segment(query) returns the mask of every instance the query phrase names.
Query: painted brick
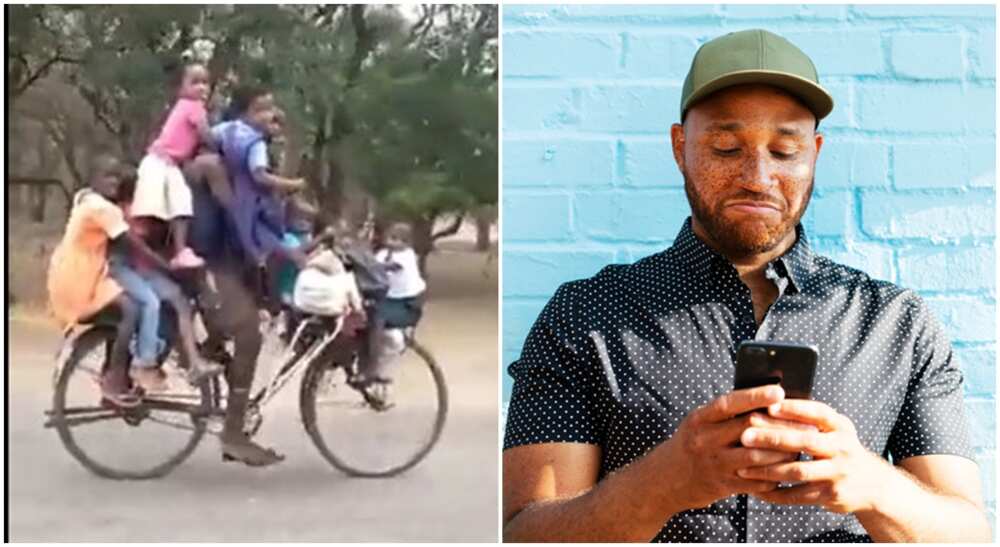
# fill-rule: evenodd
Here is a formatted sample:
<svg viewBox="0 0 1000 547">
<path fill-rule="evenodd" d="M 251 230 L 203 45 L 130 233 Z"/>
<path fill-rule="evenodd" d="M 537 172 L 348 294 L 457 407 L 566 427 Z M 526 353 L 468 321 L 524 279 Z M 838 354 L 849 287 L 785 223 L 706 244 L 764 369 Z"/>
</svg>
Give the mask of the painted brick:
<svg viewBox="0 0 1000 547">
<path fill-rule="evenodd" d="M 966 146 L 966 150 L 969 160 L 969 175 L 970 185 L 974 187 L 987 187 L 992 189 L 995 185 L 995 142 L 974 142 L 970 143 Z"/>
<path fill-rule="evenodd" d="M 827 257 L 837 263 L 862 271 L 874 279 L 890 281 L 894 280 L 893 254 L 890 248 L 876 244 L 851 241 L 832 244 L 824 242 L 816 242 L 811 245 L 817 253 Z"/>
<path fill-rule="evenodd" d="M 847 5 L 815 4 L 808 4 L 800 7 L 798 14 L 799 17 L 808 20 L 813 20 L 832 19 L 841 20 L 847 18 Z"/>
<path fill-rule="evenodd" d="M 993 302 L 981 298 L 963 297 L 954 297 L 938 298 L 925 298 L 927 303 L 943 326 L 949 337 L 954 342 L 979 342 L 992 341 L 995 334 L 995 306 Z"/>
<path fill-rule="evenodd" d="M 504 87 L 503 107 L 504 131 L 555 129 L 577 125 L 579 121 L 579 114 L 574 104 L 572 89 L 565 87 L 517 87 L 510 85 Z"/>
<path fill-rule="evenodd" d="M 504 276 L 504 296 L 537 296 L 546 297 L 551 296 L 559 285 L 567 281 L 591 276 L 604 266 L 614 262 L 616 253 L 612 250 L 578 250 L 578 246 L 571 249 L 549 250 L 536 250 L 512 246 L 503 252 Z"/>
<path fill-rule="evenodd" d="M 963 76 L 964 70 L 962 59 L 963 47 L 961 35 L 954 33 L 900 33 L 892 36 L 890 44 L 892 69 L 897 76 L 927 79 L 956 79 Z"/>
<path fill-rule="evenodd" d="M 520 212 L 518 221 L 504 224 L 504 236 L 507 241 L 558 241 L 571 239 L 570 214 L 570 197 L 565 194 L 549 194 L 504 192 L 503 209 Z"/>
<path fill-rule="evenodd" d="M 996 56 L 995 30 L 981 30 L 978 34 L 971 38 L 970 43 L 971 49 L 970 56 L 972 71 L 975 76 L 979 78 L 995 78 Z"/>
<path fill-rule="evenodd" d="M 993 248 L 988 246 L 959 249 L 949 246 L 911 249 L 899 252 L 900 283 L 906 287 L 921 290 L 977 290 L 992 289 L 994 285 L 996 260 Z"/>
<path fill-rule="evenodd" d="M 503 41 L 503 71 L 506 76 L 583 77 L 597 77 L 611 75 L 617 71 L 619 59 L 620 37 L 612 33 L 547 32 L 527 31 L 513 31 L 505 33 Z"/>
<path fill-rule="evenodd" d="M 995 11 L 991 5 L 951 5 L 945 4 L 923 5 L 873 5 L 855 5 L 851 7 L 855 14 L 867 17 L 901 19 L 913 17 L 937 18 L 942 17 L 962 17 L 993 18 Z"/>
<path fill-rule="evenodd" d="M 825 140 L 817 161 L 816 170 L 817 188 L 845 188 L 883 186 L 888 185 L 889 154 L 887 145 L 870 141 L 860 142 L 845 141 L 835 138 Z"/>
<path fill-rule="evenodd" d="M 577 194 L 575 200 L 574 215 L 577 232 L 594 239 L 614 241 L 628 241 L 657 242 L 674 237 L 691 211 L 684 193 L 680 191 L 666 191 L 664 192 L 609 192 Z"/>
<path fill-rule="evenodd" d="M 995 452 L 990 451 L 986 454 L 977 456 L 976 460 L 979 465 L 982 480 L 984 499 L 993 507 L 991 513 L 995 513 L 996 489 L 996 461 Z M 995 528 L 996 522 L 995 517 L 990 519 L 991 526 Z"/>
<path fill-rule="evenodd" d="M 752 4 L 728 4 L 723 6 L 723 16 L 728 19 L 782 19 L 795 17 L 800 10 L 799 6 L 791 5 L 763 4 L 756 5 Z"/>
<path fill-rule="evenodd" d="M 503 174 L 505 187 L 536 186 L 595 186 L 610 185 L 614 176 L 613 142 L 607 141 L 590 141 L 563 139 L 535 140 L 515 140 L 505 139 L 503 147 Z"/>
<path fill-rule="evenodd" d="M 680 86 L 613 85 L 609 86 L 602 85 L 586 88 L 581 95 L 581 108 L 583 115 L 581 126 L 585 131 L 642 132 L 654 132 L 666 135 L 672 123 L 679 121 Z"/>
<path fill-rule="evenodd" d="M 683 80 L 690 67 L 691 61 L 698 47 L 697 43 L 689 37 L 672 35 L 628 34 L 624 37 L 624 50 L 625 72 L 627 76 L 645 78 L 669 78 Z"/>
<path fill-rule="evenodd" d="M 669 135 L 662 140 L 654 142 L 624 142 L 624 170 L 623 181 L 627 186 L 651 187 L 683 187 L 683 179 L 674 160 Z"/>
<path fill-rule="evenodd" d="M 964 389 L 966 396 L 986 396 L 993 398 L 996 392 L 996 352 L 992 349 L 970 348 L 956 348 L 955 356 L 959 363 L 963 372 L 964 382 Z"/>
<path fill-rule="evenodd" d="M 987 146 L 979 145 L 944 143 L 902 143 L 893 146 L 893 167 L 895 186 L 900 189 L 963 187 L 973 185 L 973 180 L 977 186 L 993 186 L 993 160 L 994 150 L 992 142 Z"/>
<path fill-rule="evenodd" d="M 971 192 L 954 195 L 899 194 L 873 191 L 864 194 L 862 198 L 862 225 L 865 232 L 877 238 L 926 238 L 936 241 L 951 238 L 993 236 L 995 208 L 993 193 Z"/>
<path fill-rule="evenodd" d="M 849 221 L 853 215 L 853 201 L 850 193 L 841 191 L 833 192 L 815 190 L 802 221 L 808 235 L 815 237 L 839 236 L 847 231 Z"/>
<path fill-rule="evenodd" d="M 854 126 L 853 115 L 853 105 L 851 88 L 851 84 L 847 83 L 827 83 L 821 73 L 820 81 L 824 88 L 830 93 L 834 100 L 834 108 L 828 116 L 821 121 L 819 129 L 822 132 L 829 128 L 845 128 Z"/>
<path fill-rule="evenodd" d="M 966 401 L 966 407 L 968 414 L 971 430 L 972 444 L 974 449 L 990 449 L 995 448 L 995 434 L 996 414 L 995 405 L 992 400 L 986 400 L 974 399 Z"/>
<path fill-rule="evenodd" d="M 812 59 L 819 72 L 821 78 L 832 75 L 875 75 L 884 71 L 881 38 L 879 31 L 860 30 L 852 32 L 844 32 L 841 28 L 827 31 L 785 32 L 779 33 L 801 49 Z"/>
<path fill-rule="evenodd" d="M 720 6 L 702 5 L 595 5 L 574 4 L 563 6 L 561 11 L 567 18 L 583 21 L 611 21 L 617 23 L 625 22 L 630 23 L 674 23 L 677 19 L 686 18 L 702 19 L 707 18 L 717 18 L 721 10 Z"/>
<path fill-rule="evenodd" d="M 994 88 L 973 86 L 964 91 L 960 84 L 933 84 L 917 85 L 897 83 L 893 84 L 859 84 L 855 91 L 858 126 L 867 130 L 883 130 L 903 132 L 960 132 L 967 129 L 979 131 L 994 131 L 995 107 Z"/>
<path fill-rule="evenodd" d="M 529 301 L 504 301 L 503 306 L 503 328 L 502 332 L 504 349 L 519 352 L 529 330 L 544 307 L 546 301 L 541 299 Z"/>
<path fill-rule="evenodd" d="M 502 16 L 505 26 L 550 24 L 557 18 L 556 7 L 539 5 L 523 5 L 510 4 L 503 6 Z M 507 31 L 503 34 L 506 36 Z"/>
</svg>

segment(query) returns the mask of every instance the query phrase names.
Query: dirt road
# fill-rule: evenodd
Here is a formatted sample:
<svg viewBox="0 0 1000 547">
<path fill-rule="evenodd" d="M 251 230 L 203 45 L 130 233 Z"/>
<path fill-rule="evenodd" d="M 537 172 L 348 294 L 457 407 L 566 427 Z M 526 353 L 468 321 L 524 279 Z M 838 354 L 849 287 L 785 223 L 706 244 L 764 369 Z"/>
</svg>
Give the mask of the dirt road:
<svg viewBox="0 0 1000 547">
<path fill-rule="evenodd" d="M 489 275 L 483 274 L 484 255 L 445 251 L 431 258 L 430 298 L 419 336 L 443 364 L 451 396 L 451 409 L 442 439 L 425 461 L 402 476 L 384 480 L 351 479 L 333 469 L 317 452 L 300 426 L 295 389 L 284 390 L 260 432 L 261 440 L 286 454 L 286 461 L 272 468 L 256 469 L 220 462 L 217 440 L 208 436 L 188 461 L 162 480 L 137 482 L 112 482 L 89 474 L 64 450 L 54 431 L 42 429 L 43 411 L 51 405 L 52 356 L 59 336 L 44 320 L 15 311 L 10 323 L 8 404 L 9 540 L 21 541 L 495 541 L 497 537 L 497 314 L 495 265 Z"/>
</svg>

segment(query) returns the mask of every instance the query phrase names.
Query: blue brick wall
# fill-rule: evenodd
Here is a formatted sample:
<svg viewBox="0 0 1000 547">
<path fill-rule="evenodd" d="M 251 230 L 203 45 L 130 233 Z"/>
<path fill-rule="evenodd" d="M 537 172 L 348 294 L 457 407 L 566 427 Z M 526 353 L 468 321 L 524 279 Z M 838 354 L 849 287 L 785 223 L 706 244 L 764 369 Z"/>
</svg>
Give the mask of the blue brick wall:
<svg viewBox="0 0 1000 547">
<path fill-rule="evenodd" d="M 670 153 L 669 125 L 677 120 L 680 89 L 694 51 L 708 39 L 735 30 L 761 26 L 790 38 L 815 60 L 822 82 L 835 96 L 836 110 L 821 124 L 827 140 L 818 162 L 815 196 L 804 221 L 815 247 L 824 255 L 921 292 L 946 326 L 965 372 L 968 407 L 990 507 L 995 508 L 995 405 L 996 383 L 995 314 L 995 15 L 993 6 L 924 5 L 906 6 L 784 5 L 568 6 L 508 5 L 503 7 L 503 365 L 513 362 L 535 317 L 560 282 L 594 274 L 604 263 L 633 261 L 667 246 L 689 212 L 680 177 Z M 509 398 L 510 378 L 504 375 L 504 401 Z"/>
</svg>

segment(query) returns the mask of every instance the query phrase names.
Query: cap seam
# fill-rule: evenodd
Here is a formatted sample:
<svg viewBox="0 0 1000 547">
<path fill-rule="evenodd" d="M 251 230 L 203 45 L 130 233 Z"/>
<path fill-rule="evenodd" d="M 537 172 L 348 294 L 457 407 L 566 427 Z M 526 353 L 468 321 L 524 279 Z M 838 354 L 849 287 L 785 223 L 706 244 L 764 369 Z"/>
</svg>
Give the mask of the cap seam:
<svg viewBox="0 0 1000 547">
<path fill-rule="evenodd" d="M 758 30 L 758 35 L 760 47 L 759 48 L 759 68 L 764 69 L 766 65 L 766 57 L 764 39 L 764 33 L 762 30 Z"/>
</svg>

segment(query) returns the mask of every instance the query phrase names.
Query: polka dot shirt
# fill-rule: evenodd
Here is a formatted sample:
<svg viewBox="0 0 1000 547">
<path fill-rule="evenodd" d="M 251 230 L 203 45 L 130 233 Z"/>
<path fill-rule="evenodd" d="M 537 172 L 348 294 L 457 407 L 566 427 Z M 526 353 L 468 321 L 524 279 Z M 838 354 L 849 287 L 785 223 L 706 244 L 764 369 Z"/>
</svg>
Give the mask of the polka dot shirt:
<svg viewBox="0 0 1000 547">
<path fill-rule="evenodd" d="M 812 395 L 853 420 L 861 442 L 871 451 L 895 462 L 917 455 L 950 454 L 971 458 L 968 429 L 962 403 L 962 376 L 946 336 L 922 300 L 913 293 L 812 253 L 800 225 L 796 244 L 785 255 L 768 265 L 767 276 L 776 283 L 780 294 L 759 326 L 755 322 L 750 293 L 731 264 L 694 236 L 689 217 L 671 248 L 629 265 L 609 265 L 592 278 L 562 284 L 532 327 L 520 357 L 508 368 L 514 380 L 503 448 L 539 443 L 568 442 L 595 444 L 602 448 L 601 477 L 637 459 L 671 436 L 688 412 L 733 389 L 736 348 L 743 340 L 764 340 L 811 344 L 820 351 Z M 654 540 L 689 542 L 836 542 L 871 540 L 854 515 L 834 514 L 813 506 L 773 505 L 743 494 L 723 499 L 707 507 L 678 513 L 667 522 Z"/>
</svg>

